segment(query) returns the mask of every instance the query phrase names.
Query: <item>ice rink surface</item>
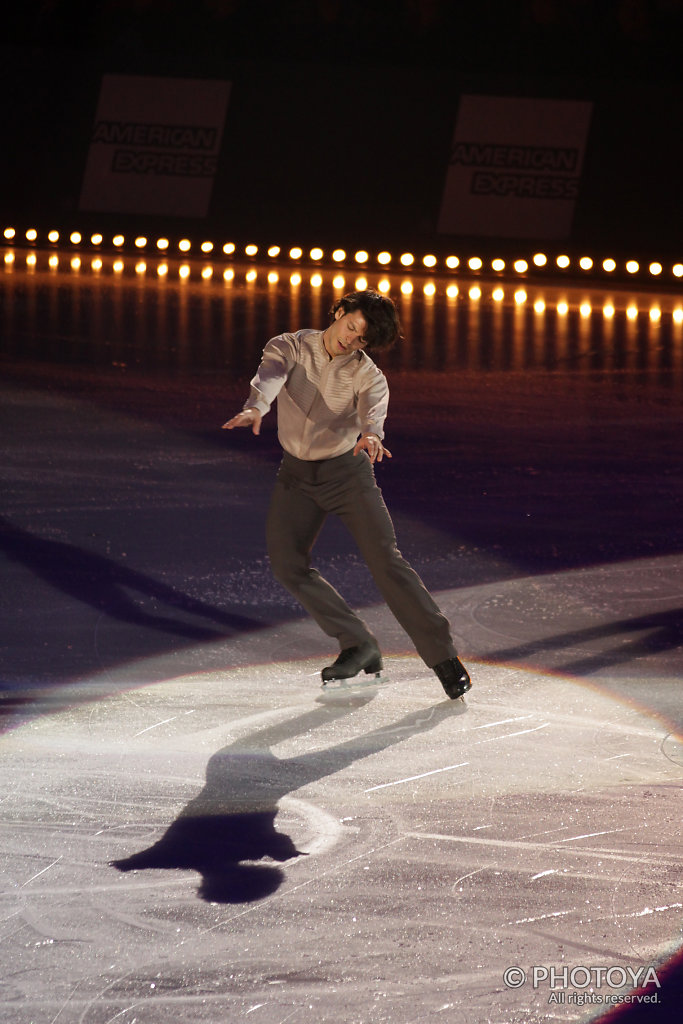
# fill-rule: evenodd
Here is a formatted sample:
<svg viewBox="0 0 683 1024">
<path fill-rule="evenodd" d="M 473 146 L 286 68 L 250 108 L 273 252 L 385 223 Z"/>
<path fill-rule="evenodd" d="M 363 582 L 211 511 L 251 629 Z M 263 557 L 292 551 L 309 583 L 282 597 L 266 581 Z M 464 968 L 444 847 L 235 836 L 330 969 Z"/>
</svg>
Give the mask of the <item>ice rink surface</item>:
<svg viewBox="0 0 683 1024">
<path fill-rule="evenodd" d="M 241 404 L 261 346 L 277 329 L 325 324 L 325 305 L 314 292 L 197 285 L 146 285 L 42 273 L 14 270 L 2 278 L 2 649 L 2 978 L 0 1020 L 9 1024 L 197 1024 L 249 1023 L 532 1024 L 559 1021 L 680 1019 L 681 847 L 683 576 L 683 354 L 674 296 L 644 296 L 635 326 L 624 315 L 629 296 L 616 296 L 616 317 L 607 321 L 599 305 L 615 296 L 596 293 L 589 325 L 573 292 L 566 321 L 490 304 L 400 297 L 407 343 L 385 366 L 393 392 L 386 440 L 395 457 L 376 469 L 404 551 L 449 617 L 474 686 L 464 701 L 450 702 L 383 605 L 350 542 L 333 522 L 321 535 L 314 562 L 363 614 L 382 644 L 385 666 L 381 681 L 322 690 L 318 672 L 337 652 L 269 577 L 262 527 L 279 450 L 270 424 L 260 439 L 218 428 Z M 664 308 L 661 322 L 647 315 L 651 301 Z M 563 292 L 546 289 L 548 308 Z"/>
</svg>

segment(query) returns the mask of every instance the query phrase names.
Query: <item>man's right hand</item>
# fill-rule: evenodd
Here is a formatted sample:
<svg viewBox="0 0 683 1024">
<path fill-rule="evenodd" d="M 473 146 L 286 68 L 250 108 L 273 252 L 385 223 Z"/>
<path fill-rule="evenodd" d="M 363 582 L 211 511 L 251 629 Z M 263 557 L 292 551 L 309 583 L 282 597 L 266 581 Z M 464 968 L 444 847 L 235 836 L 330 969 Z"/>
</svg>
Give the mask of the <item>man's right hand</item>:
<svg viewBox="0 0 683 1024">
<path fill-rule="evenodd" d="M 233 429 L 237 427 L 246 427 L 251 426 L 253 434 L 257 435 L 260 434 L 262 415 L 256 408 L 248 408 L 243 410 L 224 424 L 221 429 Z"/>
</svg>

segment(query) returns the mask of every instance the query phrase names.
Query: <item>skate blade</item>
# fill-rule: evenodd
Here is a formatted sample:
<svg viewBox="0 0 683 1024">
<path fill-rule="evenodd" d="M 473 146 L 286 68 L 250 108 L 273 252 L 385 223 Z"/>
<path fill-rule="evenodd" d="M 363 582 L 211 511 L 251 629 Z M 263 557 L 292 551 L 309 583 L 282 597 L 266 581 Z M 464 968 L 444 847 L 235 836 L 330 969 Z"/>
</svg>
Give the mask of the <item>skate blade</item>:
<svg viewBox="0 0 683 1024">
<path fill-rule="evenodd" d="M 376 687 L 385 686 L 389 684 L 388 678 L 380 673 L 368 674 L 360 675 L 347 679 L 331 680 L 322 682 L 321 687 L 325 692 L 345 692 L 363 690 Z"/>
</svg>

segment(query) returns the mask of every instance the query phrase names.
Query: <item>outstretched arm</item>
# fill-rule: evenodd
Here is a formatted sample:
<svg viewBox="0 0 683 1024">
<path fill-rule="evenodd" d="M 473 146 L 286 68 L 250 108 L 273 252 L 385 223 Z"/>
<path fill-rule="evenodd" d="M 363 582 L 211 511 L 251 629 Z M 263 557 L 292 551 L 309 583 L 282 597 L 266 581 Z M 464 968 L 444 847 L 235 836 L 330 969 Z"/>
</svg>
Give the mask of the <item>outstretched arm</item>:
<svg viewBox="0 0 683 1024">
<path fill-rule="evenodd" d="M 284 385 L 296 360 L 297 344 L 295 335 L 285 334 L 272 338 L 266 345 L 255 377 L 251 380 L 251 392 L 247 401 L 253 404 L 245 405 L 241 412 L 223 424 L 222 429 L 231 429 L 251 426 L 253 434 L 260 434 L 262 417 L 267 414 L 271 405 Z"/>
<path fill-rule="evenodd" d="M 251 426 L 254 435 L 260 434 L 262 416 L 258 410 L 250 407 L 243 410 L 228 421 L 222 427 L 222 429 L 232 429 L 236 427 L 246 427 Z"/>
<path fill-rule="evenodd" d="M 383 424 L 388 411 L 389 393 L 388 385 L 384 374 L 368 359 L 362 377 L 358 393 L 357 404 L 358 417 L 360 422 L 361 435 L 354 449 L 354 456 L 364 449 L 372 462 L 381 461 L 385 455 L 391 459 L 391 453 L 383 444 Z"/>
</svg>

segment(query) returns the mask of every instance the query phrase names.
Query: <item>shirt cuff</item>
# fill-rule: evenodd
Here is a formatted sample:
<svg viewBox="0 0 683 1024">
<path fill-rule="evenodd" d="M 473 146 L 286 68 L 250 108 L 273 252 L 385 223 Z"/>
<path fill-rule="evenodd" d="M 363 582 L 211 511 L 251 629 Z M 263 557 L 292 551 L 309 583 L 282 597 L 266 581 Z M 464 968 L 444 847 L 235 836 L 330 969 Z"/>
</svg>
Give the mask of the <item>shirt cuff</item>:
<svg viewBox="0 0 683 1024">
<path fill-rule="evenodd" d="M 270 410 L 270 405 L 257 390 L 252 388 L 252 390 L 248 400 L 243 404 L 243 410 L 251 408 L 255 409 L 260 413 L 263 418 Z"/>
</svg>

